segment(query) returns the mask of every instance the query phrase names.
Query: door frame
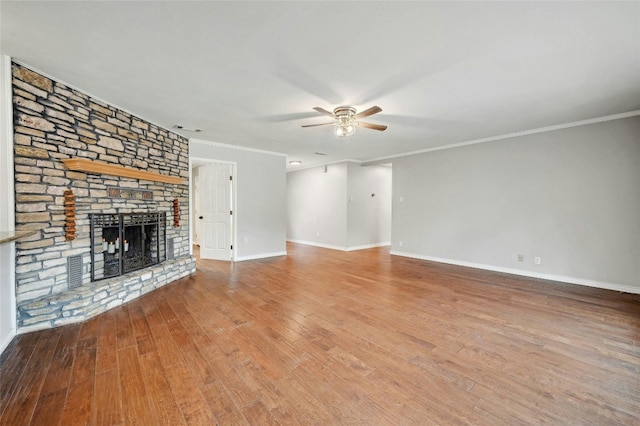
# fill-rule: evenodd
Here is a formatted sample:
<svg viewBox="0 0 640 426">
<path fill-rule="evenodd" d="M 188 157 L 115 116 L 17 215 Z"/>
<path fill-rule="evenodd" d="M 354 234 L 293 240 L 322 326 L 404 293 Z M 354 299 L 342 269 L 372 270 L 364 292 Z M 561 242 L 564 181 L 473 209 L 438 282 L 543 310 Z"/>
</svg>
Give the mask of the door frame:
<svg viewBox="0 0 640 426">
<path fill-rule="evenodd" d="M 231 257 L 230 261 L 234 261 L 237 257 L 237 216 L 237 162 L 190 156 L 189 161 L 189 208 L 190 212 L 189 247 L 189 252 L 193 257 L 193 249 L 195 226 L 195 221 L 198 220 L 194 208 L 196 195 L 193 181 L 194 169 L 207 165 L 214 164 L 222 164 L 231 165 L 231 173 L 233 177 L 231 187 L 231 204 L 233 213 L 231 219 L 230 241 L 233 248 L 231 251 Z M 202 201 L 199 202 L 202 206 Z"/>
</svg>

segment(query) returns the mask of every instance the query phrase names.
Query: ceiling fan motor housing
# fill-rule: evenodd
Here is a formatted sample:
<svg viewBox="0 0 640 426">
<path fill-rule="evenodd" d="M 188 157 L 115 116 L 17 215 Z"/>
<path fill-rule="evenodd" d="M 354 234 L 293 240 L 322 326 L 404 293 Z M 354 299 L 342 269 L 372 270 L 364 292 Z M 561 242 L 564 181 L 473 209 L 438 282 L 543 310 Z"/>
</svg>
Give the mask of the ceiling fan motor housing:
<svg viewBox="0 0 640 426">
<path fill-rule="evenodd" d="M 353 117 L 356 113 L 356 109 L 352 107 L 348 106 L 339 106 L 334 109 L 334 114 L 337 118 L 346 117 Z"/>
<path fill-rule="evenodd" d="M 334 109 L 334 114 L 336 118 L 336 122 L 335 125 L 341 128 L 338 135 L 341 136 L 345 136 L 349 135 L 353 133 L 355 129 L 353 126 L 355 123 L 355 117 L 356 112 L 355 108 L 347 106 L 341 106 Z"/>
</svg>

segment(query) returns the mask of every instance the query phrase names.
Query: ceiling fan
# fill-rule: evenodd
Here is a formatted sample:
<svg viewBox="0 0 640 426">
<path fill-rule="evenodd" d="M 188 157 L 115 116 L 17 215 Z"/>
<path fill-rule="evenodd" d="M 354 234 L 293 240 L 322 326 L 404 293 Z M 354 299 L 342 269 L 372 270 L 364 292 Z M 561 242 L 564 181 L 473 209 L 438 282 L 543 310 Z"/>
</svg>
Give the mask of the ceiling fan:
<svg viewBox="0 0 640 426">
<path fill-rule="evenodd" d="M 358 113 L 354 107 L 348 106 L 338 106 L 332 112 L 320 107 L 312 108 L 318 112 L 330 116 L 334 118 L 334 122 L 316 124 L 304 125 L 301 127 L 312 127 L 328 125 L 335 125 L 335 134 L 340 137 L 344 137 L 353 134 L 355 130 L 355 126 L 358 126 L 379 131 L 383 131 L 387 129 L 387 125 L 383 125 L 361 122 L 357 120 L 373 115 L 382 111 L 382 109 L 378 106 L 374 106 Z"/>
</svg>

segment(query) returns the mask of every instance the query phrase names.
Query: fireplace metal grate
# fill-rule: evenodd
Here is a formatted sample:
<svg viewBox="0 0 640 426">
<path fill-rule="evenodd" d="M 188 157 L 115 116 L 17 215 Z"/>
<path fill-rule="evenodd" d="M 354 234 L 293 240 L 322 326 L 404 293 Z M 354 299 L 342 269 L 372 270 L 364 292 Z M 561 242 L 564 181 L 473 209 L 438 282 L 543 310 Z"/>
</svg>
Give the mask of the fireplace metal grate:
<svg viewBox="0 0 640 426">
<path fill-rule="evenodd" d="M 82 255 L 76 255 L 67 257 L 67 265 L 68 287 L 70 289 L 76 288 L 82 286 L 83 264 L 83 259 Z"/>
</svg>

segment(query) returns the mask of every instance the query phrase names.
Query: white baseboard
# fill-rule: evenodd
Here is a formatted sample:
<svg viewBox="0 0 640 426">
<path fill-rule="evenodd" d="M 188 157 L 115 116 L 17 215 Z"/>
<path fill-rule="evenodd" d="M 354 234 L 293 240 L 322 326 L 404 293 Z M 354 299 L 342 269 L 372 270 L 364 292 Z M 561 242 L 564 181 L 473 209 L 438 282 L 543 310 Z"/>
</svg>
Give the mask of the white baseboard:
<svg viewBox="0 0 640 426">
<path fill-rule="evenodd" d="M 345 251 L 351 251 L 367 249 L 379 247 L 390 246 L 392 242 L 384 242 L 380 243 L 377 243 L 365 245 L 358 246 L 354 246 L 345 248 Z"/>
<path fill-rule="evenodd" d="M 640 294 L 640 286 L 635 286 L 597 281 L 567 276 L 542 273 L 518 269 L 495 266 L 443 258 L 419 255 L 411 253 L 401 252 L 392 250 L 390 254 L 399 256 L 460 266 L 480 269 L 511 274 L 560 282 L 617 291 L 622 292 L 636 294 Z"/>
<path fill-rule="evenodd" d="M 350 247 L 333 245 L 301 240 L 286 240 L 289 242 L 300 244 L 307 245 L 341 251 L 352 251 L 372 248 L 386 246 L 390 246 L 391 244 L 390 242 L 386 242 Z"/>
<path fill-rule="evenodd" d="M 287 252 L 285 251 L 281 251 L 283 252 L 263 253 L 255 255 L 245 256 L 240 256 L 234 259 L 235 262 L 243 261 L 260 259 L 281 256 L 286 256 Z"/>
<path fill-rule="evenodd" d="M 299 240 L 287 240 L 287 242 L 318 247 L 323 248 L 331 249 L 334 250 L 345 251 L 345 247 L 327 244 L 319 243 L 311 241 Z"/>
</svg>

